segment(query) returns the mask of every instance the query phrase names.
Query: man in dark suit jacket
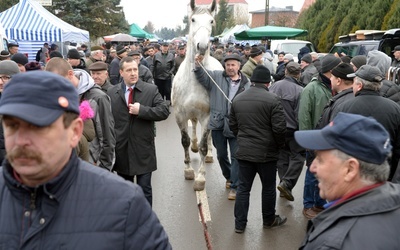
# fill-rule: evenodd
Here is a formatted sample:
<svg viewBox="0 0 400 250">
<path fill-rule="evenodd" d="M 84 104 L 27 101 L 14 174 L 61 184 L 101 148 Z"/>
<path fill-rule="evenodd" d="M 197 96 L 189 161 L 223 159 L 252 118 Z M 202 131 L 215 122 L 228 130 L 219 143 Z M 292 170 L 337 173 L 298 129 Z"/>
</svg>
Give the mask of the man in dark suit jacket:
<svg viewBox="0 0 400 250">
<path fill-rule="evenodd" d="M 154 136 L 155 138 L 154 122 L 164 120 L 169 116 L 168 106 L 162 98 L 155 85 L 144 82 L 139 79 L 138 63 L 131 57 L 126 57 L 121 60 L 120 67 L 121 83 L 108 89 L 108 94 L 111 98 L 111 102 L 115 123 L 116 145 L 115 149 L 116 159 L 114 169 L 118 174 L 127 180 L 132 181 L 136 175 L 137 184 L 141 186 L 148 201 L 152 205 L 152 197 L 151 174 L 157 169 Z"/>
</svg>

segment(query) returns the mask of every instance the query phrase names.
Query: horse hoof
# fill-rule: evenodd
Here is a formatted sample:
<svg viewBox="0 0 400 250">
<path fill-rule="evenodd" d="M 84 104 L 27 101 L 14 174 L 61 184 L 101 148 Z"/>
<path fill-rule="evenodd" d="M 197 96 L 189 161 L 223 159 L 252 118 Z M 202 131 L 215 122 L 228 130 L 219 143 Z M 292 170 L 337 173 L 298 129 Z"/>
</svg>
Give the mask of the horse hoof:
<svg viewBox="0 0 400 250">
<path fill-rule="evenodd" d="M 193 180 L 195 176 L 194 171 L 193 169 L 185 169 L 184 171 L 185 179 L 188 180 Z"/>
<path fill-rule="evenodd" d="M 205 163 L 213 163 L 214 161 L 213 160 L 213 156 L 206 156 L 205 159 Z"/>
<path fill-rule="evenodd" d="M 191 151 L 195 153 L 197 153 L 199 151 L 197 146 L 195 147 L 191 147 Z"/>
<path fill-rule="evenodd" d="M 204 190 L 205 186 L 205 181 L 204 179 L 202 180 L 196 180 L 194 183 L 194 187 L 193 185 L 194 191 L 200 191 Z"/>
</svg>

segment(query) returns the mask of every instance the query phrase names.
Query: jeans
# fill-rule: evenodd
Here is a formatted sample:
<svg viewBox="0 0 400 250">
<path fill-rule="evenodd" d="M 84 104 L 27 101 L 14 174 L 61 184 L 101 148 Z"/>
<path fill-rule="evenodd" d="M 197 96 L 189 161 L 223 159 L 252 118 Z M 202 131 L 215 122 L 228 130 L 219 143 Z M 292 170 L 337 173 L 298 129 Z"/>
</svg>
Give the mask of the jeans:
<svg viewBox="0 0 400 250">
<path fill-rule="evenodd" d="M 318 181 L 315 177 L 309 170 L 309 168 L 312 162 L 313 155 L 308 152 L 307 152 L 306 156 L 307 160 L 306 162 L 307 166 L 307 170 L 306 171 L 304 188 L 303 197 L 303 202 L 304 208 L 321 207 L 325 204 L 326 204 L 326 200 L 322 199 L 319 194 Z"/>
<path fill-rule="evenodd" d="M 145 197 L 148 201 L 151 207 L 152 205 L 152 189 L 151 180 L 152 172 L 148 173 L 147 173 L 140 175 L 136 175 L 136 179 L 137 183 L 142 189 L 144 193 Z M 131 176 L 118 173 L 118 175 L 124 178 L 125 180 L 133 182 L 133 180 L 135 176 Z"/>
<path fill-rule="evenodd" d="M 285 147 L 280 150 L 279 157 L 277 164 L 278 171 L 278 175 L 281 181 L 291 190 L 294 188 L 302 171 L 304 165 L 305 157 L 305 151 L 295 140 L 294 135 L 290 136 L 286 136 L 285 141 Z"/>
<path fill-rule="evenodd" d="M 268 224 L 275 220 L 276 193 L 276 161 L 262 163 L 258 163 L 241 160 L 239 160 L 239 185 L 237 191 L 234 210 L 235 220 L 235 227 L 238 229 L 242 229 L 246 228 L 249 205 L 250 193 L 255 176 L 258 172 L 262 185 L 262 193 L 261 197 L 262 201 L 262 215 L 264 224 Z"/>
<path fill-rule="evenodd" d="M 213 144 L 216 149 L 217 153 L 217 158 L 222 171 L 223 175 L 226 179 L 231 181 L 231 188 L 235 190 L 238 184 L 238 179 L 239 165 L 237 159 L 235 158 L 235 154 L 237 150 L 237 138 L 228 138 L 223 135 L 223 130 L 212 130 L 212 140 Z M 228 144 L 229 142 L 230 156 L 230 161 L 228 155 Z"/>
</svg>

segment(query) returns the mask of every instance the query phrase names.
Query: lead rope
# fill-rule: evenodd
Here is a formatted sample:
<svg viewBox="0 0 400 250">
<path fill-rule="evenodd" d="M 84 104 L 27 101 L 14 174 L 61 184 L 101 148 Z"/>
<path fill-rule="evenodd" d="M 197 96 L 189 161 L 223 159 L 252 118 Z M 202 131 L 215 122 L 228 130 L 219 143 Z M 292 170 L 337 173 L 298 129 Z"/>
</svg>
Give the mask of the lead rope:
<svg viewBox="0 0 400 250">
<path fill-rule="evenodd" d="M 198 63 L 204 71 L 209 77 L 211 80 L 223 95 L 226 100 L 231 104 L 232 104 L 231 100 L 230 100 L 219 86 L 208 72 L 201 62 L 198 62 Z"/>
<path fill-rule="evenodd" d="M 202 224 L 203 226 L 203 230 L 206 243 L 207 247 L 208 250 L 212 250 L 212 247 L 210 237 L 208 232 L 207 225 L 205 221 L 202 209 L 202 204 L 200 201 L 198 204 L 198 207 Z"/>
</svg>

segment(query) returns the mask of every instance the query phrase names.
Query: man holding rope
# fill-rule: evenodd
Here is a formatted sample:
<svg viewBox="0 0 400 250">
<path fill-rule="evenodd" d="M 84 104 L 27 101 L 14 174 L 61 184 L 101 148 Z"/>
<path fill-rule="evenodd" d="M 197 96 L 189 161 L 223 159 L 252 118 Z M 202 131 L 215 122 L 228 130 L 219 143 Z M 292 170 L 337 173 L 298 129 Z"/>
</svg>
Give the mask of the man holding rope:
<svg viewBox="0 0 400 250">
<path fill-rule="evenodd" d="M 195 75 L 198 80 L 208 91 L 210 95 L 210 119 L 208 127 L 211 131 L 213 144 L 217 151 L 217 157 L 223 174 L 226 179 L 226 188 L 231 188 L 227 199 L 236 200 L 236 191 L 238 183 L 238 172 L 239 166 L 235 156 L 237 148 L 237 142 L 236 138 L 230 130 L 228 122 L 230 109 L 233 98 L 237 95 L 250 87 L 250 83 L 247 77 L 239 71 L 241 64 L 241 59 L 237 53 L 224 57 L 224 71 L 220 70 L 211 71 L 204 68 L 201 63 L 203 59 L 203 55 L 196 55 L 195 60 Z M 228 158 L 228 143 L 229 145 L 231 159 Z"/>
</svg>

